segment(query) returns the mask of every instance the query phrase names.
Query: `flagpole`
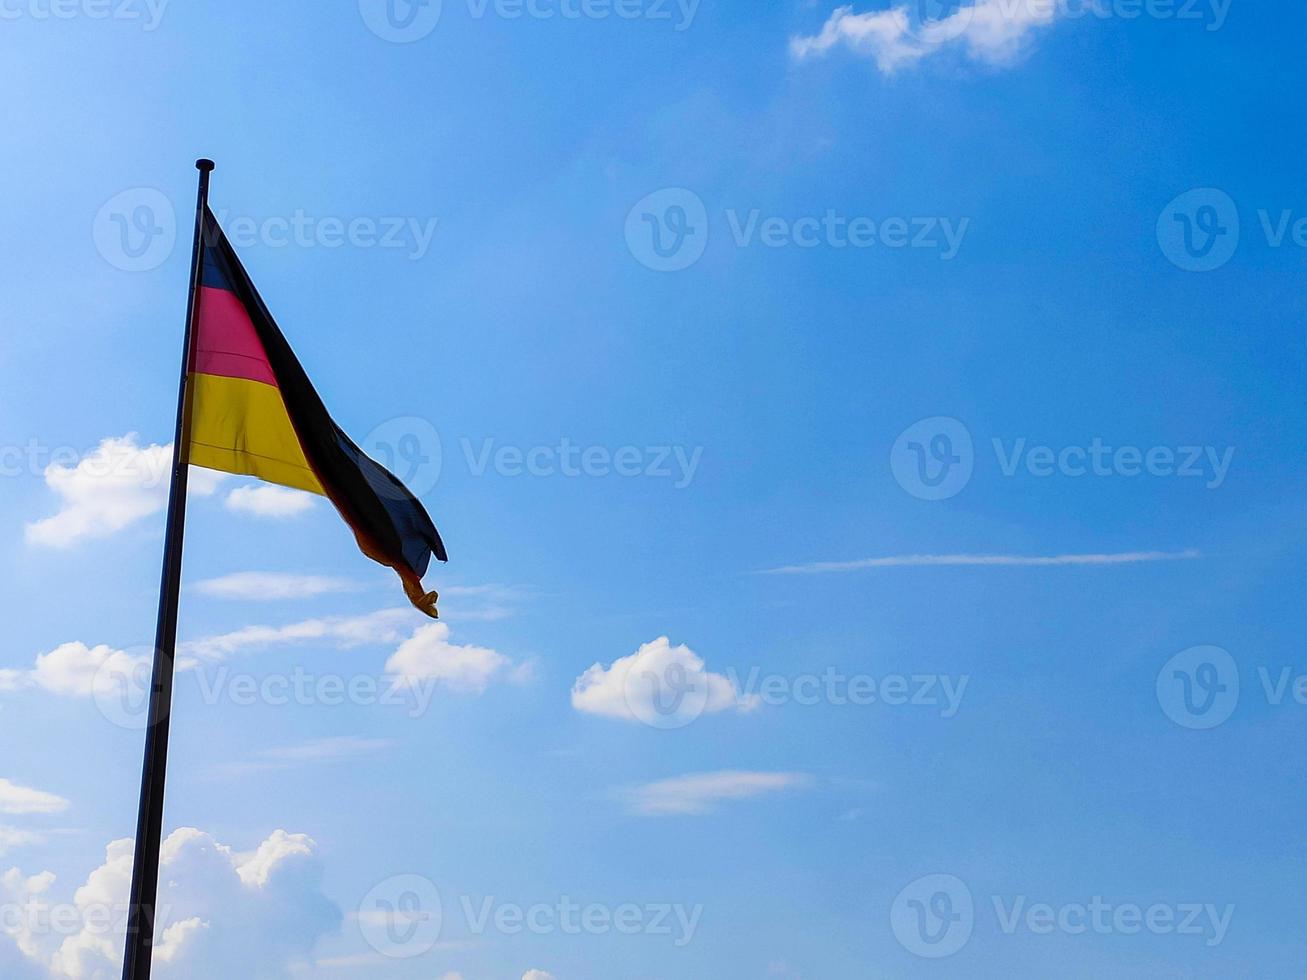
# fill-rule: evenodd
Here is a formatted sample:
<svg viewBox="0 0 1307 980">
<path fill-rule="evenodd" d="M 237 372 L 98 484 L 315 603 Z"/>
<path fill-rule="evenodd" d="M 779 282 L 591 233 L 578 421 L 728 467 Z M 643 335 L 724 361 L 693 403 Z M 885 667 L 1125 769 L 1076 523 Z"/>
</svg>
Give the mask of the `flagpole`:
<svg viewBox="0 0 1307 980">
<path fill-rule="evenodd" d="M 202 240 L 210 174 L 216 165 L 209 159 L 196 160 L 199 178 L 188 302 L 180 379 L 155 647 L 123 969 L 122 980 L 149 980 L 151 972 L 168 747 L 189 465 L 190 409 L 187 384 L 196 329 L 197 301 L 202 275 Z"/>
</svg>

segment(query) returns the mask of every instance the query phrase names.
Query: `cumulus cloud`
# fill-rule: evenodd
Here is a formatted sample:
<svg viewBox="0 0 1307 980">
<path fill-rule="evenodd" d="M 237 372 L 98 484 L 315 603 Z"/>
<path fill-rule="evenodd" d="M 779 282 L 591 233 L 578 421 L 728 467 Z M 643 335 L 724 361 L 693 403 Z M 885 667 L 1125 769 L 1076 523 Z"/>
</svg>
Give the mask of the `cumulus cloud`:
<svg viewBox="0 0 1307 980">
<path fill-rule="evenodd" d="M 607 667 L 600 663 L 593 664 L 575 681 L 571 694 L 573 708 L 586 713 L 626 720 L 652 722 L 672 715 L 691 720 L 701 714 L 732 710 L 749 711 L 758 705 L 757 697 L 743 697 L 728 677 L 708 671 L 704 660 L 685 644 L 672 646 L 668 637 L 663 636 L 641 646 L 635 653 L 617 660 Z"/>
<path fill-rule="evenodd" d="M 237 487 L 226 496 L 225 505 L 231 511 L 263 518 L 284 518 L 298 516 L 311 510 L 314 505 L 314 496 L 305 492 L 273 485 L 264 484 Z"/>
<path fill-rule="evenodd" d="M 776 773 L 727 770 L 682 776 L 654 782 L 627 791 L 626 799 L 633 812 L 647 816 L 686 815 L 702 815 L 712 813 L 724 802 L 734 801 L 801 788 L 811 782 L 811 777 L 801 773 L 783 772 Z"/>
<path fill-rule="evenodd" d="M 40 814 L 53 814 L 63 812 L 71 806 L 69 801 L 56 795 L 16 784 L 7 779 L 0 778 L 0 813 L 15 815 Z"/>
<path fill-rule="evenodd" d="M 61 500 L 60 510 L 55 515 L 26 525 L 26 538 L 29 543 L 47 547 L 66 548 L 84 540 L 108 536 L 166 508 L 173 446 L 140 446 L 136 432 L 104 439 L 96 449 L 71 466 L 53 462 L 43 471 L 46 484 Z M 190 475 L 190 494 L 198 496 L 212 496 L 223 478 L 221 474 L 195 468 Z"/>
<path fill-rule="evenodd" d="M 922 61 L 929 56 L 948 49 L 960 49 L 976 61 L 997 65 L 1011 63 L 1024 49 L 1034 32 L 1053 23 L 1062 8 L 1058 0 L 978 0 L 958 7 L 946 16 L 932 19 L 915 16 L 911 5 L 901 4 L 883 10 L 855 13 L 852 4 L 837 8 L 816 36 L 794 36 L 789 44 L 792 57 L 801 60 L 824 56 L 839 45 L 873 58 L 882 72 L 888 74 Z"/>
<path fill-rule="evenodd" d="M 155 949 L 155 976 L 162 980 L 228 980 L 232 977 L 279 976 L 305 968 L 317 939 L 338 929 L 342 913 L 323 895 L 315 842 L 304 835 L 276 831 L 249 853 L 241 853 L 190 827 L 171 834 L 163 845 L 158 907 L 160 944 Z M 28 877 L 15 868 L 0 876 L 0 901 L 19 913 L 0 920 L 0 965 L 16 951 L 32 976 L 89 980 L 118 976 L 133 855 L 132 840 L 118 840 L 108 846 L 104 861 L 73 894 L 71 900 L 55 900 L 55 876 L 48 872 Z M 52 920 L 71 927 L 50 928 Z"/>
<path fill-rule="evenodd" d="M 230 574 L 197 582 L 193 587 L 195 592 L 210 597 L 233 600 L 264 601 L 310 598 L 326 594 L 355 591 L 356 585 L 348 580 L 325 576 L 249 571 Z"/>
<path fill-rule="evenodd" d="M 493 679 L 506 673 L 513 664 L 509 658 L 492 649 L 470 645 L 459 645 L 450 642 L 450 630 L 447 624 L 438 622 L 420 626 L 408 639 L 404 641 L 386 663 L 385 671 L 410 686 L 425 681 L 436 681 L 454 690 L 478 694 L 482 693 Z"/>
<path fill-rule="evenodd" d="M 141 687 L 147 686 L 153 656 L 146 654 L 133 654 L 103 645 L 91 646 L 76 641 L 63 644 L 51 651 L 37 656 L 33 668 L 26 670 L 7 670 L 0 673 L 0 694 L 28 690 L 41 690 L 61 696 L 73 698 L 112 697 L 122 694 L 122 684 L 127 680 L 139 681 Z M 189 664 L 184 659 L 179 661 L 179 668 L 185 669 Z"/>
<path fill-rule="evenodd" d="M 522 980 L 556 980 L 552 974 L 542 970 L 532 969 L 523 974 Z"/>
</svg>

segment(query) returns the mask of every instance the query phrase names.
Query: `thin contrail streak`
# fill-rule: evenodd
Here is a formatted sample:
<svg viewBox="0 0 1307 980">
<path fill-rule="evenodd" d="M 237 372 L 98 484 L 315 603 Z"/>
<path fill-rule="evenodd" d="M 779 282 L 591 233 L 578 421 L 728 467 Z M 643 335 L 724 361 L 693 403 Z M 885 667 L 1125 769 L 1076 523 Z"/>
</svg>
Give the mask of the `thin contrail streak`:
<svg viewBox="0 0 1307 980">
<path fill-rule="evenodd" d="M 817 562 L 763 570 L 761 574 L 783 574 L 794 575 L 844 572 L 875 568 L 958 566 L 984 567 L 989 566 L 1037 567 L 1103 565 L 1192 560 L 1202 558 L 1197 548 L 1176 552 L 1146 551 L 1098 554 L 1071 554 L 1047 556 L 1007 555 L 972 555 L 968 554 L 888 556 L 838 562 Z"/>
</svg>

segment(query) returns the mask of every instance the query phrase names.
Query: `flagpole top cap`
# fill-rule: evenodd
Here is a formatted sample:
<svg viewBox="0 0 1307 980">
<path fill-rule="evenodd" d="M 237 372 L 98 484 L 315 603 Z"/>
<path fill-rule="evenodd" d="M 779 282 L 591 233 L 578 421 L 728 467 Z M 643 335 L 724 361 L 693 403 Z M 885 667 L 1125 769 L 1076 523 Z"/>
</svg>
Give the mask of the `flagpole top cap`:
<svg viewBox="0 0 1307 980">
<path fill-rule="evenodd" d="M 201 158 L 196 161 L 196 168 L 203 172 L 212 172 L 215 168 L 215 164 L 212 160 L 205 158 Z"/>
</svg>

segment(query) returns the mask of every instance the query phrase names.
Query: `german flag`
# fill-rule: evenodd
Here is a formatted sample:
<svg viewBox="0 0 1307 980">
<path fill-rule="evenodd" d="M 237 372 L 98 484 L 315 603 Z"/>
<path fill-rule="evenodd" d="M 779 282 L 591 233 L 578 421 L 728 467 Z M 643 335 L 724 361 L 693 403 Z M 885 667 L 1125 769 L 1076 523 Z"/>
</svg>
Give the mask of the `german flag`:
<svg viewBox="0 0 1307 980">
<path fill-rule="evenodd" d="M 243 475 L 327 497 L 352 529 L 362 553 L 399 573 L 406 594 L 417 609 L 436 619 L 437 592 L 426 592 L 421 582 L 433 554 L 441 562 L 448 560 L 444 544 L 425 508 L 397 478 L 365 454 L 332 419 L 211 212 L 205 206 L 201 241 L 202 265 L 188 375 L 189 461 L 198 466 Z"/>
</svg>

